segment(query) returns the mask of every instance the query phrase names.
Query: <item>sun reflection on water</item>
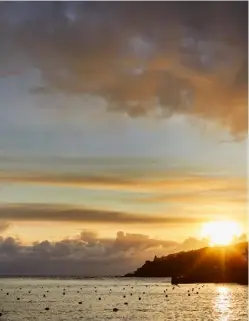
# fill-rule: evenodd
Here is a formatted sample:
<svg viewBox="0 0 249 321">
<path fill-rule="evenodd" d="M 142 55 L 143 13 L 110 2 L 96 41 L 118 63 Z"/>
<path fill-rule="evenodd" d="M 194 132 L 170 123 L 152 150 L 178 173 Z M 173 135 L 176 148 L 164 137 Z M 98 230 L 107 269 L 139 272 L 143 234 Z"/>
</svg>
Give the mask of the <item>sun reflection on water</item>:
<svg viewBox="0 0 249 321">
<path fill-rule="evenodd" d="M 230 310 L 230 292 L 228 288 L 223 286 L 219 286 L 218 288 L 217 286 L 217 293 L 215 301 L 215 307 L 217 314 L 218 312 L 219 318 L 216 320 L 223 321 L 227 321 L 229 320 Z"/>
</svg>

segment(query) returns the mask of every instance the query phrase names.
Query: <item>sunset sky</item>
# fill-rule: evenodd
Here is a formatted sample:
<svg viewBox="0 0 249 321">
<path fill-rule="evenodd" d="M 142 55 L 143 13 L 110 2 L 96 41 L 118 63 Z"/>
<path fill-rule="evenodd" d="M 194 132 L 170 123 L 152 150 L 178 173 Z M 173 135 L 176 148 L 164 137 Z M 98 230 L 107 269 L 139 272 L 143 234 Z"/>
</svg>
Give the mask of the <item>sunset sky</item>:
<svg viewBox="0 0 249 321">
<path fill-rule="evenodd" d="M 247 127 L 247 79 L 248 13 L 247 2 L 128 2 L 26 2 L 0 3 L 0 236 L 0 262 L 4 262 L 1 274 L 11 260 L 31 259 L 35 249 L 42 255 L 60 256 L 68 262 L 76 258 L 86 266 L 85 273 L 100 273 L 93 263 L 95 257 L 102 263 L 110 258 L 102 273 L 118 273 L 123 270 L 117 267 L 117 262 L 124 262 L 124 272 L 156 254 L 166 254 L 176 250 L 196 248 L 206 244 L 200 237 L 200 228 L 203 222 L 222 219 L 238 221 L 246 234 L 246 165 Z"/>
</svg>

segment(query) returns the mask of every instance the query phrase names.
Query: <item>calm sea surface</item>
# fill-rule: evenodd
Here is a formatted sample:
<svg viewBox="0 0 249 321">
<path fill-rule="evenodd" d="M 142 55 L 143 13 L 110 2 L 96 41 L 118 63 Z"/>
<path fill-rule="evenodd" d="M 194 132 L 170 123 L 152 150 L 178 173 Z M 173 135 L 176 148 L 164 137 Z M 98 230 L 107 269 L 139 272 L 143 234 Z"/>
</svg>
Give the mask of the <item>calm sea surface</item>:
<svg viewBox="0 0 249 321">
<path fill-rule="evenodd" d="M 0 310 L 2 314 L 0 320 L 26 321 L 63 320 L 67 321 L 80 320 L 97 320 L 101 321 L 108 320 L 166 320 L 193 321 L 197 320 L 224 321 L 236 320 L 241 321 L 248 319 L 247 307 L 248 287 L 232 284 L 228 285 L 206 284 L 197 284 L 182 285 L 173 289 L 168 279 L 133 279 L 125 278 L 115 279 L 111 278 L 99 279 L 69 280 L 18 278 L 20 279 L 0 279 Z M 119 310 L 114 312 L 114 307 Z"/>
</svg>

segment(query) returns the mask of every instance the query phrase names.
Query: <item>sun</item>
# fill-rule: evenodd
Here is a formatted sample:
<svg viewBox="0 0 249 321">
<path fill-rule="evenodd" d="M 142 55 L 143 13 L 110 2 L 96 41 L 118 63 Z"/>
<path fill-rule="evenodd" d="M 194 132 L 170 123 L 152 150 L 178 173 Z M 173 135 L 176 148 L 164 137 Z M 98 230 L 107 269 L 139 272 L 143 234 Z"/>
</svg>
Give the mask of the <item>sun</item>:
<svg viewBox="0 0 249 321">
<path fill-rule="evenodd" d="M 209 240 L 210 246 L 227 245 L 231 244 L 235 237 L 241 235 L 242 232 L 240 227 L 239 224 L 233 221 L 211 221 L 213 222 L 204 223 L 202 227 L 202 232 L 201 230 L 202 237 L 208 238 Z"/>
</svg>

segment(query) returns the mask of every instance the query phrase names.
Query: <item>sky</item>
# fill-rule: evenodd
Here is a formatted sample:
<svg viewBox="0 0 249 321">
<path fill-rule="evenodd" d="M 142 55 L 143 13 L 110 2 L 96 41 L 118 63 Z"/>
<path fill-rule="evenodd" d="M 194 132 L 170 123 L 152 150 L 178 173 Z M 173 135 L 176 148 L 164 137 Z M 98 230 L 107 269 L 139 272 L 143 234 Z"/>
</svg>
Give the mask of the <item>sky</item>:
<svg viewBox="0 0 249 321">
<path fill-rule="evenodd" d="M 198 248 L 206 245 L 200 234 L 202 223 L 221 219 L 237 221 L 246 234 L 246 184 L 248 54 L 248 5 L 246 1 L 218 1 L 212 2 L 0 2 L 0 264 L 0 273 L 66 273 L 91 275 L 129 273 L 145 260 L 176 251 Z"/>
</svg>

